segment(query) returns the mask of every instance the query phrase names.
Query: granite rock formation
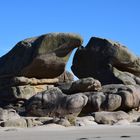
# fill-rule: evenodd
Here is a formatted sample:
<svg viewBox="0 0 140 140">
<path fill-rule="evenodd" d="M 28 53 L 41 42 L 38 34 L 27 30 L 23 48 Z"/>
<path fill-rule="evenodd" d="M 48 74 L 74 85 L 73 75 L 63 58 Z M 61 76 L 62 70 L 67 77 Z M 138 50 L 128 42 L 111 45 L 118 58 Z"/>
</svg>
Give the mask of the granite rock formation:
<svg viewBox="0 0 140 140">
<path fill-rule="evenodd" d="M 97 91 L 101 90 L 101 83 L 97 80 L 91 77 L 86 77 L 88 78 L 83 78 L 78 80 L 65 83 L 61 84 L 58 86 L 64 93 L 69 94 L 84 92 L 93 91 Z"/>
<path fill-rule="evenodd" d="M 0 106 L 6 108 L 10 106 L 16 109 L 20 108 L 26 101 L 27 100 L 31 97 L 39 92 L 47 90 L 53 87 L 55 87 L 53 86 L 59 82 L 58 78 L 50 79 L 38 79 L 34 78 L 20 77 L 14 77 L 10 78 L 1 78 L 0 81 Z"/>
<path fill-rule="evenodd" d="M 139 109 L 140 105 L 140 58 L 135 55 L 124 46 L 117 42 L 95 37 L 92 37 L 86 47 L 82 47 L 82 40 L 80 36 L 74 34 L 64 33 L 51 33 L 32 38 L 26 39 L 17 43 L 15 47 L 7 54 L 0 58 L 0 126 L 7 127 L 31 127 L 41 125 L 47 125 L 51 123 L 62 125 L 67 127 L 72 125 L 81 126 L 91 126 L 99 124 L 97 123 L 108 124 L 114 124 L 118 125 L 123 124 L 128 124 L 131 122 L 140 120 L 140 113 Z M 78 48 L 73 58 L 72 71 L 79 79 L 74 81 L 74 75 L 64 69 L 65 67 L 71 52 L 74 48 Z M 90 115 L 90 117 L 77 118 L 77 116 L 87 116 Z"/>
<path fill-rule="evenodd" d="M 49 33 L 51 34 L 47 34 L 36 37 L 26 39 L 16 44 L 14 48 L 5 55 L 0 58 L 0 77 L 4 77 L 23 76 L 31 78 L 33 77 L 38 78 L 53 78 L 58 76 L 62 74 L 64 71 L 67 60 L 68 62 L 69 55 L 74 48 L 81 46 L 82 42 L 82 40 L 80 36 L 74 34 L 64 33 Z"/>
<path fill-rule="evenodd" d="M 135 55 L 132 53 L 124 46 L 119 43 L 115 42 L 105 39 L 94 37 L 92 37 L 84 49 L 84 47 L 79 48 L 76 52 L 74 56 L 72 68 L 73 73 L 79 78 L 94 77 L 92 78 L 98 79 L 101 83 L 102 85 L 111 84 L 127 84 L 126 80 L 132 84 L 139 84 L 140 72 L 140 58 Z"/>
<path fill-rule="evenodd" d="M 13 49 L 6 54 L 4 56 L 0 57 L 0 106 L 4 107 L 13 104 L 17 106 L 20 106 L 24 104 L 27 99 L 36 94 L 39 92 L 47 90 L 55 85 L 59 82 L 73 81 L 73 77 L 71 73 L 65 71 L 65 66 L 71 53 L 74 48 L 79 47 L 82 43 L 82 39 L 79 35 L 66 33 L 49 33 L 51 34 L 47 34 L 36 37 L 26 39 L 17 43 Z"/>
<path fill-rule="evenodd" d="M 140 103 L 140 87 L 138 86 L 131 85 L 115 84 L 112 84 L 108 85 L 104 85 L 100 91 L 96 92 L 88 92 L 82 93 L 88 97 L 88 101 L 86 106 L 83 108 L 82 113 L 82 114 L 86 114 L 94 112 L 103 111 L 116 111 L 118 110 L 129 111 L 133 109 L 139 109 Z"/>
<path fill-rule="evenodd" d="M 84 94 L 79 94 L 67 95 L 63 94 L 61 90 L 58 88 L 54 87 L 49 90 L 47 90 L 43 92 L 37 94 L 31 97 L 28 101 L 26 105 L 27 116 L 28 115 L 34 116 L 38 116 L 61 117 L 66 117 L 70 118 L 75 116 L 75 117 L 80 113 L 82 109 L 86 104 L 88 99 L 87 96 L 83 95 Z"/>
</svg>

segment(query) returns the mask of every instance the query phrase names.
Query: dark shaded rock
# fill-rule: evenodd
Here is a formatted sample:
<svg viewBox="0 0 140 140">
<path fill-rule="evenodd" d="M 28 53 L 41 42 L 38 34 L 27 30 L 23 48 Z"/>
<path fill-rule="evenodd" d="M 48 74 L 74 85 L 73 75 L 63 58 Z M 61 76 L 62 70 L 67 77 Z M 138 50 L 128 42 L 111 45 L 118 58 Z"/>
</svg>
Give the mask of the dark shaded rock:
<svg viewBox="0 0 140 140">
<path fill-rule="evenodd" d="M 88 97 L 88 101 L 87 104 L 83 109 L 81 113 L 82 114 L 87 114 L 98 111 L 105 110 L 104 103 L 106 99 L 106 97 L 103 92 L 86 92 L 88 93 L 83 93 Z"/>
<path fill-rule="evenodd" d="M 35 58 L 33 60 L 31 64 L 22 70 L 21 75 L 23 75 L 27 77 L 45 78 L 54 78 L 60 75 L 64 72 L 66 63 L 60 56 L 60 58 L 55 55 L 57 54 L 43 54 L 39 56 L 38 56 Z"/>
<path fill-rule="evenodd" d="M 122 103 L 122 99 L 121 96 L 120 96 L 116 94 L 108 94 L 101 92 L 86 92 L 88 93 L 83 93 L 88 97 L 88 101 L 87 104 L 83 109 L 81 113 L 82 114 L 88 114 L 93 112 L 102 111 L 114 111 L 118 109 L 118 107 L 119 109 Z"/>
<path fill-rule="evenodd" d="M 79 48 L 76 52 L 74 56 L 72 68 L 73 73 L 79 78 L 92 77 L 99 80 L 103 85 L 108 84 L 120 84 L 124 83 L 124 81 L 116 75 L 113 68 L 115 68 L 123 72 L 121 73 L 122 75 L 124 70 L 125 71 L 133 74 L 136 76 L 140 77 L 140 58 L 137 57 L 128 50 L 127 48 L 120 44 L 119 43 L 104 39 L 95 37 L 92 37 L 89 42 L 85 48 Z"/>
<path fill-rule="evenodd" d="M 137 120 L 137 122 L 140 122 L 140 115 Z"/>
<path fill-rule="evenodd" d="M 24 40 L 19 42 L 14 48 L 5 55 L 0 58 L 0 77 L 6 77 L 23 76 L 27 77 L 44 78 L 52 78 L 56 77 L 60 75 L 64 72 L 65 66 L 66 63 L 69 57 L 71 51 L 75 48 L 81 46 L 82 42 L 82 40 L 80 36 L 74 34 L 64 33 L 49 33 L 51 34 L 46 34 L 41 36 L 27 39 Z"/>
<path fill-rule="evenodd" d="M 51 89 L 44 92 L 39 93 L 35 95 L 29 99 L 26 105 L 26 110 L 28 115 L 35 116 L 48 116 L 65 117 L 72 118 L 78 115 L 82 109 L 86 104 L 88 99 L 87 98 L 85 95 L 80 94 L 68 95 L 68 96 L 62 93 L 60 89 L 56 88 L 51 88 Z"/>
<path fill-rule="evenodd" d="M 77 93 L 82 92 L 94 91 L 98 91 L 101 90 L 101 83 L 97 80 L 91 77 L 87 77 L 89 78 L 84 78 L 77 80 L 73 82 L 70 82 L 62 84 L 58 86 L 64 93 L 69 94 Z"/>
<path fill-rule="evenodd" d="M 102 90 L 99 92 L 88 92 L 82 93 L 88 97 L 88 101 L 86 105 L 82 110 L 81 115 L 89 114 L 93 112 L 102 111 L 114 111 L 118 110 L 129 111 L 133 109 L 139 109 L 140 103 L 140 87 L 136 85 L 129 85 L 116 84 L 112 84 L 108 85 L 102 86 Z"/>
<path fill-rule="evenodd" d="M 107 95 L 106 96 L 106 100 L 104 104 L 104 106 L 105 110 L 109 111 L 113 111 L 118 109 L 118 107 L 119 109 L 122 103 L 122 99 L 121 96 L 120 96 L 116 94 L 109 94 Z"/>
<path fill-rule="evenodd" d="M 57 87 L 64 93 L 67 94 L 74 94 L 72 93 L 71 93 L 70 89 L 72 84 L 72 82 L 66 82 L 64 83 L 58 83 Z"/>
<path fill-rule="evenodd" d="M 111 112 L 107 112 L 103 111 L 101 112 L 96 112 L 93 114 L 95 118 L 95 122 L 99 123 L 100 124 L 113 124 L 121 120 L 125 120 L 123 119 L 128 120 L 130 119 L 128 114 L 122 111 Z"/>
</svg>

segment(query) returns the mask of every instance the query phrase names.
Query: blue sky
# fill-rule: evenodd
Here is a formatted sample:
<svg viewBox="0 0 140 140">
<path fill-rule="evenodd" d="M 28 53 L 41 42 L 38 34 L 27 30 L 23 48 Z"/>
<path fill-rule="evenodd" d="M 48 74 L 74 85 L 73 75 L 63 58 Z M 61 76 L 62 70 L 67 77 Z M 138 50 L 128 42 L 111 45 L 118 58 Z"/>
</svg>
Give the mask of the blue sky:
<svg viewBox="0 0 140 140">
<path fill-rule="evenodd" d="M 29 37 L 37 36 L 45 33 L 54 32 L 72 32 L 80 34 L 84 39 L 84 45 L 87 43 L 91 36 L 96 36 L 110 39 L 118 41 L 122 43 L 135 53 L 140 56 L 140 48 L 139 50 L 140 44 L 140 0 L 1 0 L 0 3 L 0 56 L 4 55 L 7 52 L 19 41 Z M 72 60 L 72 56 L 67 65 L 67 69 L 70 69 L 71 62 Z"/>
</svg>

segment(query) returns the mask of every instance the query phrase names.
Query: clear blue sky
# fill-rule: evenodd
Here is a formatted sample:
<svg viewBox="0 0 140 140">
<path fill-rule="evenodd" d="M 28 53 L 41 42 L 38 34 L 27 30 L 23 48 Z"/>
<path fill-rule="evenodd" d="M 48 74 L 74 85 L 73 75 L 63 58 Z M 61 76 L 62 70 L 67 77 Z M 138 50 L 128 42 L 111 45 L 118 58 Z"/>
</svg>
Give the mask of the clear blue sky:
<svg viewBox="0 0 140 140">
<path fill-rule="evenodd" d="M 0 56 L 1 56 L 11 49 L 17 42 L 26 38 L 35 36 L 51 32 L 73 32 L 81 34 L 84 39 L 84 45 L 87 43 L 91 36 L 96 36 L 100 37 L 107 38 L 118 41 L 126 45 L 131 50 L 138 55 L 140 55 L 140 0 L 0 0 Z M 70 67 L 72 58 L 71 57 L 67 66 L 68 70 Z"/>
</svg>

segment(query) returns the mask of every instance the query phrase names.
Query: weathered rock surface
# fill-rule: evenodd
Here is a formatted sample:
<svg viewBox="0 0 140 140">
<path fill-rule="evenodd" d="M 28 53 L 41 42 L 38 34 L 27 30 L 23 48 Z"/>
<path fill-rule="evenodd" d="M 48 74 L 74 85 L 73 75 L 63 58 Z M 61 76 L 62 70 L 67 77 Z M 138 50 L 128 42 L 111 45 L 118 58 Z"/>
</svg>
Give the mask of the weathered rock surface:
<svg viewBox="0 0 140 140">
<path fill-rule="evenodd" d="M 84 106 L 86 105 L 87 101 L 88 100 L 86 96 L 81 94 L 67 95 L 63 94 L 60 89 L 56 88 L 52 88 L 44 92 L 39 93 L 35 95 L 29 99 L 26 105 L 26 110 L 28 115 L 39 116 L 52 116 L 61 117 L 65 117 L 69 118 L 77 116 L 81 111 Z"/>
<path fill-rule="evenodd" d="M 0 126 L 5 127 L 14 127 L 27 128 L 27 123 L 25 119 L 21 118 L 18 119 L 11 120 L 7 120 L 7 121 L 1 123 Z"/>
<path fill-rule="evenodd" d="M 135 108 L 139 108 L 140 102 L 140 87 L 135 85 L 136 86 L 132 85 L 123 85 L 117 84 L 114 84 L 110 85 L 106 85 L 102 87 L 102 91 L 105 93 L 110 94 L 110 93 L 114 95 L 115 94 L 119 95 L 120 97 L 121 95 L 122 100 L 120 109 L 127 110 Z"/>
<path fill-rule="evenodd" d="M 13 76 L 11 77 L 18 76 L 32 77 L 39 78 L 54 78 L 60 75 L 64 72 L 65 66 L 66 63 L 69 57 L 70 52 L 75 48 L 81 46 L 82 42 L 82 40 L 80 36 L 74 34 L 64 33 L 49 33 L 51 34 L 46 34 L 38 37 L 30 38 L 24 40 L 17 43 L 15 47 L 5 55 L 4 56 L 0 58 L 0 77 L 8 77 Z"/>
<path fill-rule="evenodd" d="M 75 126 L 93 126 L 98 124 L 96 123 L 95 120 L 93 116 L 88 116 L 84 117 L 77 117 L 75 121 Z"/>
<path fill-rule="evenodd" d="M 11 109 L 4 109 L 0 108 L 0 121 L 5 121 L 10 120 L 19 119 L 20 117 L 16 112 L 15 110 Z"/>
<path fill-rule="evenodd" d="M 22 104 L 28 99 L 39 92 L 41 92 L 47 90 L 51 88 L 60 81 L 56 78 L 52 79 L 38 79 L 34 78 L 20 77 L 14 77 L 12 78 L 1 78 L 0 81 L 0 106 L 3 107 L 8 106 L 6 105 L 11 105 L 11 104 L 15 106 L 16 103 L 16 108 L 20 108 L 20 106 L 19 106 L 21 103 L 18 102 L 22 102 Z"/>
<path fill-rule="evenodd" d="M 84 114 L 86 114 L 99 111 L 114 111 L 119 110 L 128 111 L 134 109 L 139 109 L 140 103 L 140 87 L 136 85 L 129 85 L 116 84 L 112 84 L 108 85 L 102 86 L 102 90 L 99 92 L 88 92 L 82 93 L 88 97 L 88 101 L 85 107 L 83 108 L 81 113 Z"/>
<path fill-rule="evenodd" d="M 131 122 L 137 122 L 138 120 L 139 117 L 140 119 L 140 111 L 136 110 L 132 109 L 134 110 L 129 111 L 128 113 L 130 117 Z"/>
<path fill-rule="evenodd" d="M 124 46 L 120 44 L 119 43 L 104 39 L 95 37 L 92 37 L 89 42 L 85 48 L 79 48 L 76 52 L 73 61 L 72 70 L 73 72 L 78 78 L 93 77 L 99 80 L 103 85 L 110 84 L 124 84 L 126 83 L 126 79 L 124 82 L 123 78 L 120 78 L 120 76 L 116 74 L 117 68 L 119 71 L 123 71 L 121 73 L 121 77 L 125 77 L 126 73 L 122 73 L 125 71 L 126 72 L 133 73 L 131 74 L 135 75 L 135 79 L 138 77 L 140 77 L 140 58 L 133 54 Z M 128 75 L 127 74 L 128 79 L 133 79 L 133 77 Z M 116 70 L 113 69 L 115 68 Z"/>
<path fill-rule="evenodd" d="M 1 88 L 0 91 L 0 98 L 1 98 L 0 100 L 3 101 L 1 100 L 6 101 L 15 101 L 21 99 L 25 100 L 28 99 L 39 92 L 43 91 L 48 90 L 48 89 L 53 87 L 53 85 L 26 85 L 22 86 L 17 86 Z"/>
<path fill-rule="evenodd" d="M 53 118 L 47 117 L 22 117 L 19 119 L 9 120 L 2 123 L 1 122 L 1 126 L 6 127 L 32 127 L 46 125 L 52 123 L 53 123 Z M 22 123 L 20 123 L 21 120 Z"/>
<path fill-rule="evenodd" d="M 57 126 L 56 124 L 67 127 L 72 125 L 81 126 L 91 126 L 99 124 L 104 124 L 127 125 L 131 122 L 135 122 L 140 121 L 140 114 L 139 110 L 140 104 L 140 58 L 133 54 L 124 46 L 116 42 L 96 37 L 92 37 L 86 47 L 80 47 L 82 43 L 81 37 L 74 34 L 56 33 L 48 34 L 37 37 L 24 40 L 20 42 L 7 54 L 0 58 L 0 108 L 0 126 L 7 127 L 32 127 L 42 125 L 50 126 L 51 125 Z M 75 81 L 73 75 L 69 72 L 65 71 L 65 66 L 72 50 L 77 47 L 79 47 L 76 52 L 73 61 L 72 70 L 77 77 L 82 78 Z M 88 115 L 93 115 L 94 117 Z"/>
<path fill-rule="evenodd" d="M 114 67 L 113 68 L 113 72 L 114 76 L 118 78 L 120 80 L 121 80 L 122 83 L 126 85 L 139 85 L 140 87 L 140 78 L 136 76 L 135 75 L 128 72 L 123 72 L 119 70 Z"/>
<path fill-rule="evenodd" d="M 81 46 L 82 42 L 82 40 L 80 36 L 75 34 L 63 33 L 49 33 L 51 34 L 46 34 L 38 37 L 30 38 L 23 40 L 16 44 L 14 48 L 5 55 L 1 57 L 0 58 L 0 107 L 4 107 L 11 104 L 18 104 L 19 101 L 24 100 L 24 101 L 28 99 L 39 92 L 41 92 L 47 90 L 55 85 L 59 82 L 64 82 L 73 80 L 73 76 L 69 72 L 65 72 L 65 66 L 69 57 L 70 54 L 74 48 Z"/>
<path fill-rule="evenodd" d="M 93 91 L 97 91 L 101 90 L 101 83 L 97 80 L 91 77 L 87 77 L 89 78 L 84 78 L 77 80 L 73 82 L 65 83 L 59 86 L 59 87 L 64 93 L 69 94 L 84 92 Z"/>
<path fill-rule="evenodd" d="M 58 78 L 50 79 L 40 79 L 34 78 L 20 77 L 13 77 L 11 78 L 1 78 L 0 81 L 0 88 L 17 86 L 30 85 L 51 85 L 55 84 L 59 82 L 59 79 Z"/>
<path fill-rule="evenodd" d="M 28 128 L 32 127 L 46 125 L 52 124 L 52 123 L 54 124 L 58 124 L 62 126 L 69 127 L 67 126 L 71 126 L 70 122 L 65 118 L 59 118 L 43 117 L 23 117 L 17 118 L 13 117 L 15 118 L 11 118 L 0 122 L 0 126 L 3 127 L 16 127 L 25 128 L 30 127 Z"/>
<path fill-rule="evenodd" d="M 88 93 L 83 93 L 88 97 L 88 101 L 87 104 L 82 110 L 81 114 L 85 114 L 84 115 L 91 113 L 90 114 L 93 112 L 102 111 L 114 111 L 120 108 L 122 103 L 122 99 L 121 96 L 120 96 L 116 94 L 108 94 L 101 92 L 86 92 Z"/>
<path fill-rule="evenodd" d="M 101 83 L 97 80 L 93 78 L 89 77 L 88 78 L 84 78 L 73 82 L 70 89 L 72 93 L 73 91 L 73 93 L 80 92 L 93 91 L 97 91 L 101 90 Z"/>
<path fill-rule="evenodd" d="M 130 125 L 130 122 L 128 120 L 124 119 L 125 120 L 120 120 L 113 125 Z"/>
<path fill-rule="evenodd" d="M 126 113 L 122 111 L 111 112 L 107 112 L 101 111 L 103 112 L 96 112 L 94 113 L 95 121 L 96 122 L 100 124 L 112 124 L 116 123 L 121 120 L 129 120 L 129 115 Z"/>
</svg>

